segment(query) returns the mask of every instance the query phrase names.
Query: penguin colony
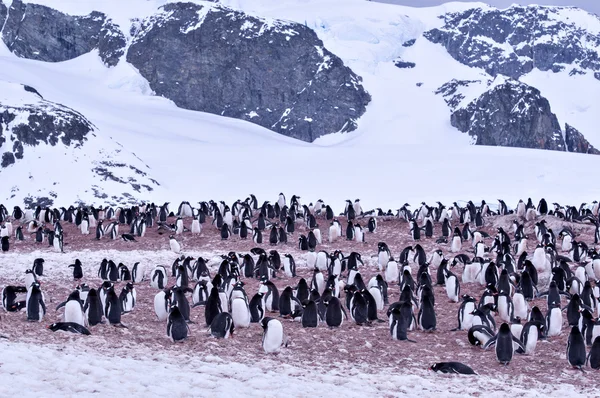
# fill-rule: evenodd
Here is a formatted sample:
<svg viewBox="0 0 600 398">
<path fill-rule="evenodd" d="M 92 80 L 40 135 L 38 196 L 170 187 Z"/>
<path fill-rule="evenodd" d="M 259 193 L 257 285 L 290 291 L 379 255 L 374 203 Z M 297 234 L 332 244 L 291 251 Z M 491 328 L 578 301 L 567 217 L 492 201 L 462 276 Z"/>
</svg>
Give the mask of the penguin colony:
<svg viewBox="0 0 600 398">
<path fill-rule="evenodd" d="M 127 329 L 124 319 L 137 307 L 139 286 L 151 286 L 153 297 L 142 298 L 153 302 L 154 315 L 172 342 L 185 341 L 196 324 L 214 338 L 232 339 L 237 331 L 259 324 L 263 331 L 260 343 L 265 353 L 277 353 L 288 344 L 288 322 L 296 322 L 304 328 L 345 328 L 348 323 L 365 328 L 385 324 L 387 338 L 403 344 L 420 344 L 410 336 L 418 332 L 439 333 L 440 318 L 455 318 L 453 332 L 469 344 L 494 352 L 498 363 L 507 366 L 517 355 L 532 356 L 543 347 L 538 342 L 568 335 L 564 358 L 570 367 L 600 369 L 600 328 L 598 300 L 600 295 L 600 255 L 593 246 L 599 242 L 598 202 L 564 207 L 555 202 L 551 209 L 543 198 L 535 207 L 530 199 L 511 210 L 501 199 L 493 211 L 484 200 L 478 207 L 473 203 L 430 206 L 424 203 L 412 212 L 407 203 L 395 212 L 378 209 L 364 212 L 359 201 L 348 201 L 339 217 L 322 201 L 303 206 L 295 195 L 288 203 L 282 193 L 273 205 L 268 201 L 259 206 L 255 195 L 229 206 L 223 202 L 200 202 L 197 208 L 183 201 L 174 215 L 167 204 L 134 206 L 130 208 L 74 208 L 22 210 L 16 206 L 11 214 L 0 204 L 0 234 L 3 252 L 18 249 L 22 242 L 32 241 L 63 253 L 70 234 L 64 234 L 63 223 L 71 232 L 98 241 L 142 242 L 151 228 L 166 236 L 175 259 L 172 264 L 144 264 L 142 260 L 129 266 L 104 258 L 93 275 L 84 275 L 82 262 L 77 258 L 68 266 L 77 285 L 55 308 L 50 308 L 41 281 L 45 279 L 43 258 L 37 258 L 24 275 L 14 276 L 24 284 L 8 284 L 2 288 L 2 304 L 6 312 L 23 313 L 22 321 L 41 322 L 61 318 L 46 328 L 82 334 L 102 333 L 101 323 Z M 213 234 L 226 244 L 248 241 L 252 249 L 229 251 L 216 263 L 201 257 L 186 256 L 182 237 Z M 411 241 L 396 255 L 378 236 L 378 224 L 400 220 Z M 430 366 L 436 372 L 473 374 L 472 368 L 457 362 L 444 362 Z M 453 313 L 439 313 L 435 300 L 453 302 Z M 481 286 L 479 297 L 460 293 L 464 286 Z M 349 250 L 324 251 L 318 246 L 342 244 Z M 205 310 L 202 321 L 192 315 L 198 306 Z M 585 242 L 581 229 L 593 231 L 593 238 Z M 492 233 L 486 233 L 497 219 L 509 225 L 494 227 Z M 251 281 L 259 281 L 255 291 L 247 291 L 246 286 Z M 322 237 L 319 223 L 329 225 Z M 294 283 L 284 286 L 277 282 L 284 279 Z M 375 245 L 376 252 L 365 257 L 360 252 L 372 252 Z M 427 242 L 433 250 L 424 251 Z M 546 305 L 532 305 L 542 300 Z"/>
</svg>

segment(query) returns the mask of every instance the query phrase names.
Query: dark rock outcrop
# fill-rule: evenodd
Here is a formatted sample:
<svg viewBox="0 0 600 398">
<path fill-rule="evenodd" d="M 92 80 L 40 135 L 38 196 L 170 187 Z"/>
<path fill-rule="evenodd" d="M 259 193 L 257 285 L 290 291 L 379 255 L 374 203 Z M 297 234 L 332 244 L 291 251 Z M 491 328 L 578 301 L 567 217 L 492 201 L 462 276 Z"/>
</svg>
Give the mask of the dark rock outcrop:
<svg viewBox="0 0 600 398">
<path fill-rule="evenodd" d="M 173 100 L 178 107 L 247 120 L 287 136 L 310 142 L 325 134 L 355 130 L 357 119 L 365 112 L 370 96 L 362 87 L 361 78 L 354 74 L 338 57 L 326 50 L 314 31 L 301 24 L 279 21 L 268 21 L 220 6 L 202 6 L 191 3 L 175 3 L 165 5 L 160 12 L 145 20 L 136 34 L 127 54 L 127 61 L 135 66 L 157 94 Z"/>
<path fill-rule="evenodd" d="M 394 65 L 399 68 L 404 69 L 411 69 L 415 67 L 416 65 L 415 63 L 411 62 L 407 62 L 400 59 L 398 59 L 394 61 Z"/>
<path fill-rule="evenodd" d="M 593 147 L 578 130 L 566 123 L 565 128 L 565 140 L 568 152 L 572 152 L 588 154 L 600 154 L 600 151 Z"/>
<path fill-rule="evenodd" d="M 557 117 L 552 112 L 549 102 L 540 94 L 539 90 L 517 81 L 509 79 L 498 82 L 481 95 L 464 106 L 457 109 L 451 114 L 451 124 L 455 127 L 473 137 L 473 143 L 477 145 L 485 145 L 543 149 L 565 151 L 565 144 Z"/>
<path fill-rule="evenodd" d="M 81 114 L 65 106 L 43 100 L 40 95 L 38 100 L 28 104 L 16 106 L 0 103 L 0 147 L 5 143 L 11 143 L 12 151 L 3 153 L 1 166 L 5 167 L 15 163 L 16 159 L 23 159 L 25 147 L 43 144 L 54 146 L 60 142 L 67 146 L 78 146 L 83 144 L 86 139 L 86 135 L 94 129 L 92 124 Z M 21 86 L 24 91 L 26 88 Z"/>
<path fill-rule="evenodd" d="M 2 31 L 3 41 L 12 52 L 20 57 L 50 62 L 58 62 L 72 59 L 98 48 L 101 59 L 107 66 L 115 66 L 124 52 L 126 43 L 124 35 L 116 25 L 102 13 L 95 11 L 86 16 L 72 16 L 42 5 L 24 3 L 20 0 L 14 0 L 11 5 L 6 22 Z M 2 19 L 2 12 L 0 7 L 0 19 Z"/>
<path fill-rule="evenodd" d="M 600 72 L 595 72 L 594 75 L 595 78 L 600 81 Z"/>
<path fill-rule="evenodd" d="M 0 26 L 1 28 L 4 24 L 6 19 L 7 13 L 7 9 L 6 4 L 5 6 L 1 0 L 0 1 Z"/>
<path fill-rule="evenodd" d="M 442 28 L 428 31 L 423 34 L 426 38 L 445 47 L 451 56 L 463 64 L 484 69 L 493 76 L 500 74 L 517 78 L 535 68 L 544 71 L 550 70 L 557 72 L 563 69 L 565 64 L 594 71 L 600 71 L 600 36 L 581 27 L 576 18 L 567 18 L 560 14 L 565 10 L 581 13 L 584 18 L 599 18 L 582 10 L 557 7 L 527 6 L 514 6 L 505 10 L 476 8 L 457 13 L 449 13 L 444 16 L 445 24 Z"/>
</svg>

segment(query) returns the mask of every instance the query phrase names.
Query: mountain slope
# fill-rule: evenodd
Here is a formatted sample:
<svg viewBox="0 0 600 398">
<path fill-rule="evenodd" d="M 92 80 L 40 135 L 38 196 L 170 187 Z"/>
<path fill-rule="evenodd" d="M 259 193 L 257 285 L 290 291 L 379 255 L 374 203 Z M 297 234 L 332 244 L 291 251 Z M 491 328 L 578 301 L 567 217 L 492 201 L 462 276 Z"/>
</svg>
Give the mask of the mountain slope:
<svg viewBox="0 0 600 398">
<path fill-rule="evenodd" d="M 94 161 L 104 160 L 97 153 L 98 146 L 122 160 L 113 162 L 133 165 L 159 183 L 152 192 L 135 192 L 132 187 L 107 180 L 97 182 L 103 193 L 125 201 L 124 191 L 137 198 L 157 201 L 201 200 L 211 198 L 232 201 L 253 192 L 262 200 L 274 197 L 281 191 L 301 194 L 307 202 L 321 198 L 334 205 L 359 195 L 365 206 L 397 207 L 400 202 L 469 200 L 475 195 L 492 200 L 499 195 L 515 203 L 522 195 L 547 196 L 558 201 L 581 196 L 593 200 L 600 190 L 572 179 L 573 167 L 581 180 L 594 179 L 595 156 L 513 148 L 470 146 L 471 137 L 451 125 L 452 110 L 438 89 L 452 80 L 481 82 L 464 91 L 464 106 L 485 94 L 495 78 L 484 70 L 457 61 L 443 46 L 424 38 L 423 33 L 444 27 L 444 13 L 463 13 L 472 7 L 493 10 L 482 4 L 451 3 L 440 7 L 420 9 L 352 0 L 265 1 L 225 0 L 222 4 L 262 18 L 293 21 L 314 30 L 322 44 L 363 80 L 362 84 L 372 99 L 353 132 L 322 135 L 313 144 L 291 139 L 248 122 L 179 108 L 167 99 L 155 95 L 149 82 L 122 56 L 116 66 L 107 68 L 97 49 L 67 61 L 53 63 L 19 58 L 5 47 L 0 47 L 0 80 L 33 86 L 48 101 L 59 103 L 80 113 L 95 127 L 96 143 L 86 142 L 78 151 L 89 163 L 84 167 L 51 147 L 24 148 L 40 157 L 39 163 L 27 168 L 18 162 L 0 171 L 3 180 L 21 189 L 14 197 L 4 189 L 0 201 L 17 204 L 28 196 L 47 196 L 53 191 L 61 202 L 87 201 L 102 204 L 89 187 Z M 536 69 L 519 77 L 519 81 L 538 90 L 548 101 L 568 148 L 588 148 L 583 144 L 567 144 L 566 124 L 575 127 L 592 146 L 599 147 L 597 85 L 593 71 L 570 76 L 568 68 L 558 73 Z M 131 30 L 166 2 L 133 0 L 124 5 L 117 1 L 77 2 L 37 1 L 72 15 L 85 16 L 98 10 L 122 30 L 128 47 L 136 30 Z M 398 68 L 398 61 L 415 63 L 413 68 Z M 55 163 L 62 166 L 47 170 L 42 165 Z M 57 176 L 58 187 L 46 176 Z M 500 171 L 502 178 L 490 178 Z M 195 0 L 200 6 L 210 3 Z M 146 170 L 136 161 L 149 166 Z"/>
</svg>

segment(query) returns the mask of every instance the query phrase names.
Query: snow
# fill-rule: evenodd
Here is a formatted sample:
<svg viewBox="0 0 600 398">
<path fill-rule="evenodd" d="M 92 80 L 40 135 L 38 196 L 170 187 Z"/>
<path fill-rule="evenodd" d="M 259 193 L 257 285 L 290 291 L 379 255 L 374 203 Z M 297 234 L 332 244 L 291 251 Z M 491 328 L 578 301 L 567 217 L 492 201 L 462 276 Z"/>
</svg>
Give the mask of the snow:
<svg viewBox="0 0 600 398">
<path fill-rule="evenodd" d="M 33 162 L 29 170 L 17 165 L 1 171 L 3 180 L 19 186 L 20 192 L 34 193 L 55 190 L 64 204 L 80 200 L 103 205 L 84 185 L 65 184 L 66 180 L 90 181 L 85 171 L 91 158 L 99 161 L 98 147 L 112 148 L 110 141 L 122 145 L 121 158 L 139 160 L 137 166 L 160 183 L 151 194 L 137 195 L 156 202 L 213 199 L 232 201 L 254 192 L 261 199 L 283 192 L 299 194 L 311 201 L 321 198 L 338 209 L 348 197 L 360 196 L 365 207 L 397 208 L 400 203 L 479 198 L 494 199 L 500 194 L 509 202 L 528 196 L 545 196 L 553 201 L 593 200 L 600 192 L 594 185 L 576 183 L 564 164 L 576 165 L 582 179 L 594 179 L 595 157 L 522 149 L 470 146 L 471 138 L 450 126 L 450 109 L 436 90 L 451 79 L 483 81 L 464 90 L 464 104 L 478 96 L 492 78 L 483 71 L 457 63 L 443 48 L 419 37 L 423 31 L 443 25 L 440 14 L 487 6 L 479 3 L 452 3 L 430 8 L 414 8 L 354 0 L 225 0 L 220 3 L 270 20 L 279 18 L 313 27 L 327 50 L 339 56 L 362 80 L 372 99 L 354 132 L 327 135 L 310 144 L 285 137 L 248 122 L 180 109 L 169 100 L 153 95 L 148 83 L 123 58 L 117 67 L 106 69 L 94 51 L 71 61 L 52 64 L 16 58 L 0 43 L 0 81 L 28 84 L 37 89 L 46 99 L 76 109 L 94 124 L 97 144 L 84 146 L 78 163 L 68 162 L 57 148 L 25 148 L 26 159 Z M 568 121 L 599 148 L 597 100 L 597 83 L 591 75 L 573 76 L 535 71 L 522 79 L 540 89 L 549 100 L 562 125 Z M 152 15 L 165 1 L 128 0 L 127 5 L 118 0 L 71 2 L 44 0 L 38 2 L 72 14 L 85 15 L 95 9 L 106 13 L 128 33 L 131 19 Z M 127 186 L 101 185 L 109 195 L 121 195 Z M 399 58 L 417 65 L 413 69 L 398 69 L 392 61 Z M 19 204 L 20 194 L 11 199 L 6 190 L 0 198 L 8 206 Z M 41 156 L 53 152 L 58 166 L 49 168 Z M 416 38 L 416 43 L 408 48 L 401 44 Z M 256 117 L 255 112 L 249 110 L 248 117 Z M 211 3 L 195 1 L 199 4 L 215 6 Z M 502 177 L 492 179 L 500 170 Z"/>
</svg>

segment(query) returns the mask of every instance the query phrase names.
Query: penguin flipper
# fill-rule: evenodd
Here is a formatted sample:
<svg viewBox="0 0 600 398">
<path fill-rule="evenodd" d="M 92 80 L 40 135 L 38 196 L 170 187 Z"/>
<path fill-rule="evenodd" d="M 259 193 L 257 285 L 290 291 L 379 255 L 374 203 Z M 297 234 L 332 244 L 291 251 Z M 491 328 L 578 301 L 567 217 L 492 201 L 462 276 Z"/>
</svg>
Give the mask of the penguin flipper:
<svg viewBox="0 0 600 398">
<path fill-rule="evenodd" d="M 56 307 L 55 311 L 59 311 L 58 310 L 66 305 L 67 301 L 61 303 Z"/>
<path fill-rule="evenodd" d="M 484 351 L 485 350 L 491 346 L 496 344 L 497 336 L 495 336 L 488 340 L 483 347 Z"/>
</svg>

